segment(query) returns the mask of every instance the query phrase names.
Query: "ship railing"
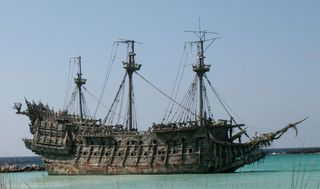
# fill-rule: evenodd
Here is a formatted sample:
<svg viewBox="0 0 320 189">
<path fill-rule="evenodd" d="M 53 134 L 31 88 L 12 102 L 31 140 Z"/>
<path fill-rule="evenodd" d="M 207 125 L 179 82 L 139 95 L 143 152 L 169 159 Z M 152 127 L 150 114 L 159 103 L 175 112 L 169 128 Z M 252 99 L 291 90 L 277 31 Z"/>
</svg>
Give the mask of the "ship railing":
<svg viewBox="0 0 320 189">
<path fill-rule="evenodd" d="M 95 125 L 100 125 L 101 121 L 101 119 L 81 119 L 81 117 L 77 115 L 73 114 L 67 114 L 64 112 L 57 112 L 53 115 L 55 116 L 50 116 L 51 118 L 56 119 L 62 121 L 67 121 L 72 120 L 73 123 L 80 124 L 84 124 L 92 126 Z"/>
<path fill-rule="evenodd" d="M 199 121 L 192 121 L 182 122 L 178 122 L 163 124 L 164 123 L 158 124 L 153 124 L 152 128 L 155 130 L 172 130 L 180 128 L 188 128 L 192 127 L 207 126 L 213 126 L 216 122 L 214 120 L 210 119 L 206 120 L 205 119 L 203 124 L 199 124 Z"/>
<path fill-rule="evenodd" d="M 84 127 L 86 128 L 81 128 L 80 132 L 80 136 L 89 137 L 102 137 L 115 136 L 119 136 L 125 134 L 131 135 L 135 135 L 139 136 L 140 135 L 144 135 L 150 133 L 150 130 L 146 131 L 136 131 L 120 130 L 116 130 L 104 127 L 95 128 L 89 127 Z"/>
<path fill-rule="evenodd" d="M 229 125 L 228 120 L 224 120 L 220 119 L 217 121 L 214 120 L 209 118 L 209 119 L 204 120 L 201 124 L 199 121 L 195 120 L 197 121 L 178 122 L 170 123 L 163 124 L 165 123 L 156 124 L 154 123 L 151 128 L 155 131 L 163 131 L 180 129 L 189 128 L 204 127 L 202 126 L 209 127 L 226 127 L 224 126 L 230 127 L 231 125 L 230 123 Z M 231 126 L 236 127 L 243 126 L 243 124 L 239 124 Z"/>
</svg>

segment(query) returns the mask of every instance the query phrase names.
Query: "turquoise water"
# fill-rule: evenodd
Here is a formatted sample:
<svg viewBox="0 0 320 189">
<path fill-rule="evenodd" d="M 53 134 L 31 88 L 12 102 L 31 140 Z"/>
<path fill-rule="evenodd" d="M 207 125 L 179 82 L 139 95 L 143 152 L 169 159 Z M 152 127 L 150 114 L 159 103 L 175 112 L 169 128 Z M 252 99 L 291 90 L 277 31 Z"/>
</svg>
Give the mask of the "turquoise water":
<svg viewBox="0 0 320 189">
<path fill-rule="evenodd" d="M 263 160 L 257 163 L 246 166 L 242 168 L 235 173 L 229 174 L 191 174 L 169 175 L 130 175 L 108 176 L 48 176 L 46 172 L 14 173 L 7 175 L 14 183 L 12 188 L 22 188 L 31 189 L 29 188 L 60 189 L 64 188 L 73 189 L 118 189 L 116 188 L 125 189 L 175 189 L 179 188 L 184 189 L 288 189 L 297 188 L 320 189 L 320 154 L 307 154 L 305 155 L 280 155 L 268 156 Z"/>
</svg>

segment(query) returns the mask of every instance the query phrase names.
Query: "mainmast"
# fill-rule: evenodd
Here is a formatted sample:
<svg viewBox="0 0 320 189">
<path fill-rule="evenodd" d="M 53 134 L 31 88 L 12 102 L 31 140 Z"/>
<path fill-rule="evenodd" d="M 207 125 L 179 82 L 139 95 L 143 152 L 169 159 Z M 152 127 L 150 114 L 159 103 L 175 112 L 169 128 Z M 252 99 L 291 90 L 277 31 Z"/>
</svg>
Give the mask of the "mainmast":
<svg viewBox="0 0 320 189">
<path fill-rule="evenodd" d="M 206 41 L 210 41 L 210 43 L 206 48 L 206 49 L 218 38 L 214 38 L 206 39 L 206 34 L 218 34 L 214 32 L 210 32 L 206 30 L 201 30 L 200 26 L 200 22 L 199 24 L 199 31 L 185 31 L 187 32 L 191 32 L 195 34 L 199 39 L 198 41 L 188 42 L 190 43 L 197 44 L 197 64 L 193 65 L 193 71 L 196 72 L 198 79 L 199 94 L 198 92 L 199 100 L 199 105 L 198 116 L 200 123 L 205 119 L 204 104 L 204 92 L 205 88 L 203 80 L 205 73 L 210 71 L 210 65 L 204 63 L 205 56 L 204 55 L 205 50 L 204 49 L 204 44 Z"/>
<path fill-rule="evenodd" d="M 82 105 L 83 107 L 82 90 L 82 85 L 83 85 L 87 82 L 85 81 L 87 80 L 82 78 L 81 63 L 81 56 L 77 57 L 74 58 L 77 60 L 78 67 L 78 71 L 76 79 L 75 77 L 74 80 L 75 84 L 77 85 L 79 97 L 79 103 L 80 115 L 80 119 L 83 120 L 83 109 Z"/>
<path fill-rule="evenodd" d="M 132 76 L 135 71 L 140 70 L 141 66 L 141 64 L 139 64 L 135 63 L 135 57 L 134 44 L 137 42 L 133 40 L 123 40 L 125 41 L 121 41 L 121 43 L 125 43 L 127 44 L 129 48 L 127 61 L 125 62 L 124 60 L 123 64 L 123 68 L 127 70 L 126 71 L 129 77 L 128 94 L 128 130 L 131 131 L 133 130 L 133 107 L 132 109 L 133 101 L 133 85 Z"/>
<path fill-rule="evenodd" d="M 197 73 L 199 84 L 199 109 L 198 116 L 200 120 L 200 122 L 203 121 L 204 116 L 203 105 L 203 89 L 204 91 L 203 77 L 206 72 L 210 71 L 210 65 L 205 64 L 204 61 L 205 56 L 204 55 L 203 45 L 204 41 L 201 37 L 199 41 L 197 41 L 197 49 L 198 53 L 197 54 L 198 64 L 194 65 L 193 66 L 193 71 Z"/>
</svg>

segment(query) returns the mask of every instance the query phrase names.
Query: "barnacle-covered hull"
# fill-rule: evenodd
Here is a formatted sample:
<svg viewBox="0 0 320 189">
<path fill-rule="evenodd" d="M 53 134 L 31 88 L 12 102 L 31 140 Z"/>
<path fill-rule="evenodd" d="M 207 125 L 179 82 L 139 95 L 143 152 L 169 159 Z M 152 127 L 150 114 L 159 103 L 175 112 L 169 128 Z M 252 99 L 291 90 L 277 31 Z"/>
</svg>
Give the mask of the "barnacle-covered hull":
<svg viewBox="0 0 320 189">
<path fill-rule="evenodd" d="M 160 125 L 153 125 L 147 132 L 128 131 L 119 126 L 102 126 L 98 120 L 85 120 L 80 121 L 78 117 L 65 114 L 59 114 L 51 112 L 47 109 L 41 109 L 42 113 L 33 111 L 40 110 L 42 105 L 28 103 L 28 109 L 24 114 L 28 115 L 31 121 L 30 129 L 33 134 L 33 139 L 24 139 L 27 148 L 44 157 L 44 161 L 46 169 L 50 175 L 98 174 L 167 174 L 190 173 L 209 173 L 232 172 L 246 164 L 254 162 L 264 158 L 266 154 L 265 147 L 269 146 L 272 141 L 280 136 L 290 128 L 295 127 L 299 122 L 289 125 L 283 129 L 275 132 L 258 136 L 246 143 L 236 142 L 241 137 L 233 138 L 231 130 L 235 127 L 240 126 L 234 125 L 227 121 L 209 121 L 201 123 L 193 122 L 184 125 L 178 124 Z M 32 116 L 35 112 L 38 116 Z"/>
</svg>

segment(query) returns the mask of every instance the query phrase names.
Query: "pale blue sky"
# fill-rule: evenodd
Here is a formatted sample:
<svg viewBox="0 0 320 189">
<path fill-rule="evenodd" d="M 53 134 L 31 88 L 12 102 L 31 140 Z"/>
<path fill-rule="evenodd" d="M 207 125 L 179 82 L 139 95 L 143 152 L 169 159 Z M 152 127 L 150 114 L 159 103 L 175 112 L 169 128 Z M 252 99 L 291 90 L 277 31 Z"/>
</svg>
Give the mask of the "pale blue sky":
<svg viewBox="0 0 320 189">
<path fill-rule="evenodd" d="M 206 64 L 212 64 L 212 69 L 208 76 L 228 103 L 248 124 L 248 130 L 252 135 L 256 130 L 260 133 L 274 130 L 309 115 L 310 119 L 301 125 L 298 138 L 294 138 L 294 132 L 290 132 L 278 141 L 274 143 L 274 147 L 289 147 L 320 146 L 320 99 L 320 74 L 320 1 L 280 1 L 276 0 L 266 1 L 206 1 L 186 0 L 146 1 L 148 0 L 127 1 L 41 0 L 19 1 L 0 1 L 0 75 L 1 87 L 0 110 L 0 156 L 33 155 L 25 148 L 21 138 L 30 137 L 27 117 L 14 115 L 13 102 L 23 101 L 25 97 L 36 101 L 41 100 L 57 109 L 62 108 L 66 86 L 69 58 L 80 55 L 83 57 L 83 75 L 88 79 L 87 88 L 98 96 L 101 88 L 108 64 L 113 42 L 119 38 L 130 38 L 145 43 L 136 47 L 137 61 L 143 65 L 140 72 L 160 88 L 169 93 L 173 85 L 183 47 L 185 41 L 195 40 L 194 36 L 184 30 L 196 29 L 199 16 L 204 29 L 218 32 L 220 38 L 206 53 Z M 168 100 L 152 89 L 139 78 L 135 78 L 137 105 L 140 130 L 146 129 L 151 123 L 161 121 Z M 109 106 L 123 74 L 120 62 L 124 54 L 118 53 L 117 62 L 111 76 L 103 102 Z M 189 66 L 183 85 L 188 86 L 194 76 Z M 217 103 L 213 101 L 212 105 L 218 117 L 227 118 L 217 107 Z M 92 98 L 87 97 L 92 113 L 96 105 Z M 99 116 L 103 116 L 107 110 L 101 107 Z"/>
</svg>

